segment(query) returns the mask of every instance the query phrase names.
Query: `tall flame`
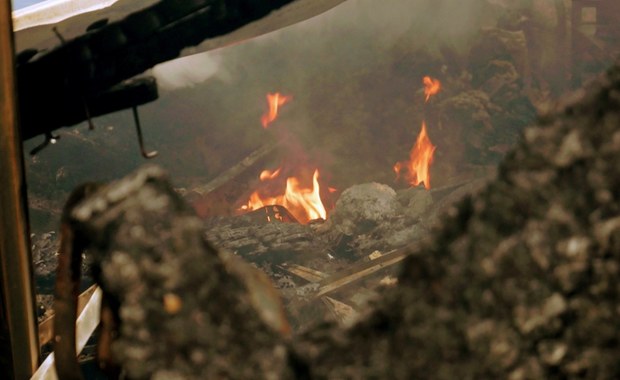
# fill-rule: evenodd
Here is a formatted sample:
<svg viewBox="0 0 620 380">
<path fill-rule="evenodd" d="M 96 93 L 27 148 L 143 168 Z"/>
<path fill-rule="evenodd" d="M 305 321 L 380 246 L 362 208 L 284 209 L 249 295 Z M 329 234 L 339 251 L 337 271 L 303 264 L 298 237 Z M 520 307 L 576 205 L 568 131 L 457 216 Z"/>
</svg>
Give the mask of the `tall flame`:
<svg viewBox="0 0 620 380">
<path fill-rule="evenodd" d="M 424 76 L 423 79 L 425 98 L 425 102 L 428 102 L 431 97 L 432 96 L 437 94 L 441 89 L 441 83 L 439 80 L 431 78 L 430 76 Z"/>
<path fill-rule="evenodd" d="M 327 216 L 325 208 L 320 197 L 320 189 L 318 181 L 319 172 L 317 168 L 313 173 L 312 189 L 301 188 L 298 178 L 292 177 L 288 178 L 284 198 L 284 205 L 301 223 L 316 219 L 326 219 Z"/>
<path fill-rule="evenodd" d="M 268 128 L 269 124 L 276 120 L 277 116 L 278 116 L 279 108 L 285 104 L 293 98 L 290 96 L 286 96 L 276 92 L 275 94 L 267 93 L 267 99 L 269 108 L 268 112 L 261 117 L 261 122 L 264 129 Z"/>
<path fill-rule="evenodd" d="M 320 196 L 320 188 L 318 180 L 319 176 L 319 172 L 317 168 L 313 173 L 312 188 L 306 188 L 302 187 L 298 178 L 294 177 L 287 178 L 284 194 L 273 197 L 267 196 L 261 196 L 258 191 L 253 191 L 247 204 L 240 208 L 244 211 L 252 211 L 268 205 L 280 205 L 285 207 L 299 222 L 304 224 L 316 219 L 327 219 L 327 213 Z M 275 178 L 280 171 L 279 168 L 276 172 L 264 171 L 261 174 L 261 180 L 266 180 Z M 273 175 L 271 178 L 267 174 Z"/>
<path fill-rule="evenodd" d="M 430 189 L 430 165 L 432 164 L 434 152 L 436 148 L 431 142 L 426 129 L 426 123 L 423 121 L 421 130 L 415 143 L 410 152 L 410 161 L 399 162 L 394 165 L 394 170 L 399 177 L 403 170 L 406 170 L 406 180 L 413 186 L 417 186 L 423 182 L 425 189 Z"/>
</svg>

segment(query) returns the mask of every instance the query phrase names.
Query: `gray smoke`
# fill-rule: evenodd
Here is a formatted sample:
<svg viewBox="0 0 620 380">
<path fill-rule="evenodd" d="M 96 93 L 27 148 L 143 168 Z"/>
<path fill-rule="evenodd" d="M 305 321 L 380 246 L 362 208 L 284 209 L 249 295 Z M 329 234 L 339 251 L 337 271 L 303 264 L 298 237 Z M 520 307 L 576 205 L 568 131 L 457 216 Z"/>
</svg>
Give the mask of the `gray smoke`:
<svg viewBox="0 0 620 380">
<path fill-rule="evenodd" d="M 153 75 L 157 78 L 159 86 L 165 90 L 173 90 L 192 86 L 203 82 L 213 76 L 218 70 L 220 60 L 220 56 L 215 52 L 207 52 L 184 57 L 158 65 L 153 68 Z"/>
<path fill-rule="evenodd" d="M 297 24 L 231 47 L 178 59 L 155 67 L 153 71 L 163 89 L 173 90 L 201 83 L 216 75 L 223 79 L 228 77 L 229 68 L 251 65 L 270 65 L 269 54 L 263 54 L 270 50 L 277 59 L 282 53 L 277 49 L 286 49 L 291 59 L 271 67 L 271 71 L 286 71 L 286 75 L 297 75 L 296 71 L 303 71 L 307 74 L 313 73 L 305 69 L 287 69 L 292 65 L 300 67 L 300 63 L 328 55 L 346 65 L 375 60 L 376 47 L 387 47 L 399 41 L 424 46 L 432 54 L 440 45 L 463 51 L 469 46 L 469 41 L 482 26 L 493 23 L 494 16 L 483 13 L 483 7 L 488 11 L 489 3 L 481 0 L 349 0 L 335 8 L 321 15 Z M 500 8 L 496 1 L 494 7 Z"/>
</svg>

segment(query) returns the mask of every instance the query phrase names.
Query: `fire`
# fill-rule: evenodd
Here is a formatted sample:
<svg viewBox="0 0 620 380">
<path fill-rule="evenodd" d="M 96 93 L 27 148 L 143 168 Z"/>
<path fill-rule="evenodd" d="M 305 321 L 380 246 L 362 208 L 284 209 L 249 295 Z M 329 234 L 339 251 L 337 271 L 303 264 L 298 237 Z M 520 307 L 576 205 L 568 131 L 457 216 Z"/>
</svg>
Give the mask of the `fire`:
<svg viewBox="0 0 620 380">
<path fill-rule="evenodd" d="M 320 196 L 320 188 L 318 180 L 320 170 L 316 169 L 313 174 L 312 187 L 308 188 L 301 186 L 299 178 L 291 177 L 287 178 L 285 191 L 282 195 L 274 196 L 261 196 L 258 191 L 253 191 L 247 204 L 240 208 L 244 211 L 250 211 L 258 209 L 265 206 L 274 205 L 280 205 L 285 207 L 299 222 L 304 224 L 316 219 L 327 219 L 327 213 Z M 262 181 L 273 179 L 279 174 L 280 169 L 273 172 L 266 170 L 262 172 L 260 177 Z"/>
<path fill-rule="evenodd" d="M 267 129 L 270 123 L 274 122 L 278 116 L 279 108 L 291 100 L 293 98 L 290 96 L 286 96 L 279 93 L 273 93 L 275 94 L 267 93 L 267 99 L 269 107 L 269 111 L 261 117 L 261 121 L 263 128 Z"/>
<path fill-rule="evenodd" d="M 394 170 L 398 177 L 403 170 L 406 170 L 406 180 L 413 186 L 417 186 L 421 183 L 423 183 L 426 189 L 430 189 L 430 173 L 429 168 L 433 161 L 433 155 L 436 148 L 431 142 L 428 136 L 425 122 L 423 122 L 422 127 L 415 144 L 414 145 L 410 152 L 410 160 L 405 162 L 399 162 L 394 165 Z"/>
<path fill-rule="evenodd" d="M 431 97 L 432 96 L 437 94 L 441 89 L 441 83 L 439 80 L 431 78 L 430 76 L 424 76 L 423 79 L 425 98 L 425 102 L 428 102 Z"/>
<path fill-rule="evenodd" d="M 260 174 L 259 178 L 261 181 L 265 181 L 277 178 L 280 173 L 281 169 L 281 168 L 276 169 L 278 170 L 273 171 L 267 170 L 263 170 Z"/>
</svg>

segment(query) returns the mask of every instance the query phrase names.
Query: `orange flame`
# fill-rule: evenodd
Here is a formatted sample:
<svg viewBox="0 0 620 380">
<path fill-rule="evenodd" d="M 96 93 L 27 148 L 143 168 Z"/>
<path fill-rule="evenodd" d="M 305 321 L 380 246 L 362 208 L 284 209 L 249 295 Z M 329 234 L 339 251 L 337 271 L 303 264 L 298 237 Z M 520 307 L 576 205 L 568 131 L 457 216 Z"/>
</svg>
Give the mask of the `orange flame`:
<svg viewBox="0 0 620 380">
<path fill-rule="evenodd" d="M 268 170 L 264 170 L 261 172 L 259 177 L 261 181 L 265 181 L 277 178 L 280 173 L 281 169 L 281 168 L 276 169 L 278 170 L 272 171 Z"/>
<path fill-rule="evenodd" d="M 423 79 L 425 98 L 425 102 L 428 102 L 431 97 L 432 96 L 437 94 L 441 89 L 441 83 L 439 80 L 431 78 L 430 76 L 424 76 Z"/>
<path fill-rule="evenodd" d="M 264 129 L 268 128 L 269 124 L 276 120 L 277 116 L 278 116 L 279 108 L 285 104 L 293 98 L 290 96 L 280 95 L 282 94 L 278 93 L 273 94 L 269 93 L 267 95 L 267 99 L 269 107 L 269 111 L 261 117 L 261 122 Z"/>
<path fill-rule="evenodd" d="M 284 194 L 273 197 L 265 197 L 260 195 L 258 191 L 253 191 L 247 204 L 239 208 L 244 211 L 250 211 L 258 209 L 265 206 L 274 205 L 280 205 L 285 207 L 299 222 L 304 224 L 316 219 L 326 219 L 327 215 L 326 210 L 320 197 L 320 189 L 318 181 L 319 173 L 318 169 L 314 171 L 312 183 L 312 188 L 305 188 L 301 186 L 298 178 L 294 177 L 287 178 Z M 261 178 L 265 172 L 272 174 L 279 173 L 279 169 L 272 173 L 269 171 L 262 171 Z"/>
<path fill-rule="evenodd" d="M 434 152 L 436 148 L 431 142 L 428 136 L 425 122 L 423 122 L 422 127 L 415 144 L 414 145 L 410 152 L 410 160 L 405 162 L 399 162 L 394 165 L 394 170 L 398 177 L 405 168 L 407 172 L 406 177 L 407 181 L 413 186 L 417 186 L 423 182 L 426 189 L 430 189 L 430 173 L 429 168 L 433 161 Z"/>
</svg>

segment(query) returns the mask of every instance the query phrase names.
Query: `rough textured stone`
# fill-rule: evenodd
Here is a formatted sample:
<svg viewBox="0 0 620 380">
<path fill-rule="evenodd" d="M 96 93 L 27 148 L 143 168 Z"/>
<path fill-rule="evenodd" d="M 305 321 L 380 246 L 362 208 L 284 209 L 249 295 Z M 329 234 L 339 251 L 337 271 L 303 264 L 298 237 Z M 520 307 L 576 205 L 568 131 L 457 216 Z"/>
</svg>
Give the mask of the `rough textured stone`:
<svg viewBox="0 0 620 380">
<path fill-rule="evenodd" d="M 396 198 L 396 193 L 393 189 L 386 185 L 375 183 L 370 183 L 352 186 L 343 192 L 336 203 L 336 206 L 329 220 L 325 224 L 326 228 L 333 229 L 346 235 L 354 235 L 366 232 L 377 226 L 383 221 L 389 220 L 395 216 L 399 208 L 399 204 Z"/>
</svg>

